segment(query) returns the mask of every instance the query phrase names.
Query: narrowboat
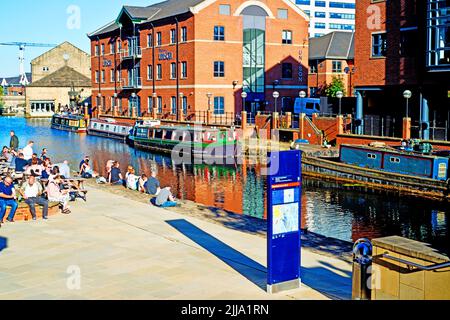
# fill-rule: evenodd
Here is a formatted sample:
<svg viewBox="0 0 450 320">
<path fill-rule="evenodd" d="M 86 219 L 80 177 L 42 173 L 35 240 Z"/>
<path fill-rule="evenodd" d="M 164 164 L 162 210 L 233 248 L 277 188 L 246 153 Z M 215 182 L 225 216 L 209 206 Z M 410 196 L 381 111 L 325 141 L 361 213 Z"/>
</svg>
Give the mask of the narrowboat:
<svg viewBox="0 0 450 320">
<path fill-rule="evenodd" d="M 341 145 L 340 150 L 340 162 L 346 164 L 353 165 L 364 168 L 414 177 L 425 178 L 440 181 L 447 181 L 448 177 L 449 158 L 426 154 L 418 152 L 404 151 L 395 148 L 385 147 L 378 147 L 351 145 Z"/>
<path fill-rule="evenodd" d="M 221 162 L 217 160 L 234 159 L 240 154 L 238 146 L 236 131 L 231 129 L 207 128 L 172 126 L 163 126 L 150 123 L 141 122 L 137 122 L 132 131 L 129 138 L 134 147 L 138 149 L 156 152 L 169 153 L 175 152 L 183 157 L 187 155 L 196 158 L 206 160 L 215 160 L 219 163 Z"/>
<path fill-rule="evenodd" d="M 87 131 L 89 135 L 111 138 L 119 140 L 126 141 L 128 136 L 130 132 L 133 128 L 133 125 L 126 123 L 120 123 L 115 120 L 106 118 L 108 119 L 91 119 L 89 123 Z"/>
<path fill-rule="evenodd" d="M 51 122 L 51 128 L 54 129 L 73 132 L 80 133 L 87 133 L 87 126 L 85 118 L 81 115 L 59 114 L 53 114 Z"/>
</svg>

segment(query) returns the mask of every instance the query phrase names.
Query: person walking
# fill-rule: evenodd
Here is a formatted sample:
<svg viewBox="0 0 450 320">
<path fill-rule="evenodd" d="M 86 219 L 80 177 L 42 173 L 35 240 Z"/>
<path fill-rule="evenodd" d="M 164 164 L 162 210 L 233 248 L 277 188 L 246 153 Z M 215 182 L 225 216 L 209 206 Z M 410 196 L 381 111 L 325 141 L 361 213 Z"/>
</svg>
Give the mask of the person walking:
<svg viewBox="0 0 450 320">
<path fill-rule="evenodd" d="M 19 140 L 17 136 L 16 136 L 14 131 L 12 130 L 10 133 L 10 150 L 17 152 L 19 147 Z"/>
<path fill-rule="evenodd" d="M 41 184 L 36 181 L 36 177 L 34 175 L 30 175 L 27 181 L 23 183 L 23 184 L 19 190 L 20 193 L 25 200 L 25 202 L 29 207 L 32 215 L 32 219 L 36 221 L 36 212 L 35 205 L 39 205 L 42 206 L 43 219 L 46 220 L 48 219 L 48 213 L 49 201 L 41 197 L 43 192 L 43 188 Z"/>
<path fill-rule="evenodd" d="M 6 212 L 7 207 L 10 207 L 10 212 L 7 219 L 8 222 L 14 222 L 14 217 L 18 206 L 12 178 L 8 176 L 0 183 L 0 227 Z"/>
</svg>

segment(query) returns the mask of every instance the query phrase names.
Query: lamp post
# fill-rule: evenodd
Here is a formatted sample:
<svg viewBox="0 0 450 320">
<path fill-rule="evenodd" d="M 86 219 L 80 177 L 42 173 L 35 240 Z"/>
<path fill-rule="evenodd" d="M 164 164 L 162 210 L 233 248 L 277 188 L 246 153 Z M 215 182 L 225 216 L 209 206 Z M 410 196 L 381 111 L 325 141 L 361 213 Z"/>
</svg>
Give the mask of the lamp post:
<svg viewBox="0 0 450 320">
<path fill-rule="evenodd" d="M 303 90 L 299 92 L 299 97 L 303 99 L 304 97 L 305 99 L 307 95 L 305 91 L 303 91 Z"/>
<path fill-rule="evenodd" d="M 131 115 L 133 112 L 133 108 L 136 106 L 135 101 L 136 97 L 136 93 L 134 91 L 131 95 L 132 98 L 131 103 Z"/>
<path fill-rule="evenodd" d="M 273 97 L 275 101 L 273 102 L 275 102 L 275 106 L 274 110 L 275 112 L 279 111 L 277 109 L 277 99 L 278 99 L 280 95 L 278 91 L 274 91 L 273 93 Z"/>
<path fill-rule="evenodd" d="M 403 96 L 406 100 L 406 118 L 409 118 L 409 100 L 412 96 L 412 92 L 409 90 L 405 90 L 403 94 Z"/>
<path fill-rule="evenodd" d="M 339 111 L 338 115 L 340 116 L 342 112 L 342 99 L 344 95 L 342 91 L 338 91 L 337 93 L 336 91 L 336 96 L 339 100 Z"/>
<path fill-rule="evenodd" d="M 246 99 L 248 96 L 247 92 L 243 91 L 241 94 L 242 100 L 243 100 L 242 111 L 246 111 Z"/>
</svg>

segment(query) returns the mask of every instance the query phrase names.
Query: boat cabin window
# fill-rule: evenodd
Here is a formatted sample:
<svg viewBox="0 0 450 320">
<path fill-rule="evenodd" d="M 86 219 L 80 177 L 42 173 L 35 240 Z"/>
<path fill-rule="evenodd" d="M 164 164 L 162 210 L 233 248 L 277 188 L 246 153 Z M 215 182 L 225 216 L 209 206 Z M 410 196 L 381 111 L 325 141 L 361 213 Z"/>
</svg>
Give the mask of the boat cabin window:
<svg viewBox="0 0 450 320">
<path fill-rule="evenodd" d="M 126 128 L 124 127 L 122 127 L 122 133 L 126 133 Z"/>
<path fill-rule="evenodd" d="M 444 163 L 440 163 L 439 166 L 438 173 L 438 177 L 441 178 L 446 178 L 447 176 L 447 165 Z"/>
<path fill-rule="evenodd" d="M 376 154 L 368 153 L 367 157 L 369 158 L 367 159 L 377 159 L 377 155 Z"/>
<path fill-rule="evenodd" d="M 178 130 L 180 131 L 175 131 L 173 136 L 173 140 L 182 142 L 183 141 L 185 140 L 186 132 L 182 130 Z"/>
<path fill-rule="evenodd" d="M 101 124 L 100 129 L 103 130 L 104 130 L 104 124 Z"/>
<path fill-rule="evenodd" d="M 173 131 L 171 130 L 166 130 L 165 132 L 164 139 L 167 140 L 172 140 Z"/>
<path fill-rule="evenodd" d="M 106 125 L 106 130 L 109 131 L 110 126 L 108 125 Z"/>
<path fill-rule="evenodd" d="M 148 129 L 146 128 L 137 128 L 136 133 L 136 137 L 141 138 L 147 138 L 148 136 Z"/>
<path fill-rule="evenodd" d="M 158 139 L 162 139 L 163 135 L 163 130 L 156 130 L 155 133 L 155 138 Z"/>
<path fill-rule="evenodd" d="M 97 123 L 94 123 L 93 126 L 95 128 L 97 128 Z"/>
<path fill-rule="evenodd" d="M 56 124 L 60 124 L 60 119 L 59 118 L 55 118 L 54 121 Z"/>
<path fill-rule="evenodd" d="M 400 158 L 394 157 L 390 157 L 390 162 L 393 163 L 400 163 Z"/>
</svg>

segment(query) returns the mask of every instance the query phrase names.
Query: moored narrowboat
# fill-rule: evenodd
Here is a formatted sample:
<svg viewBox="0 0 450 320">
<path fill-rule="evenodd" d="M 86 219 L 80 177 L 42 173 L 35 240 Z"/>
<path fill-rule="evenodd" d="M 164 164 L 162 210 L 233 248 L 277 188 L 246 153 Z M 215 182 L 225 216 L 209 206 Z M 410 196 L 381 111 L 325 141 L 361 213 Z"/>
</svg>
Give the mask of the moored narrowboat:
<svg viewBox="0 0 450 320">
<path fill-rule="evenodd" d="M 126 123 L 120 123 L 113 119 L 91 119 L 88 127 L 87 131 L 89 135 L 111 138 L 119 140 L 126 141 L 127 138 L 130 132 L 133 128 L 133 125 Z"/>
<path fill-rule="evenodd" d="M 73 132 L 80 133 L 87 133 L 87 126 L 86 121 L 84 117 L 80 115 L 60 114 L 53 114 L 51 122 L 51 128 L 54 129 Z"/>
<path fill-rule="evenodd" d="M 414 177 L 424 178 L 442 181 L 447 181 L 448 177 L 449 162 L 449 158 L 415 152 L 404 151 L 393 148 L 385 147 L 378 147 L 351 145 L 341 145 L 340 150 L 340 162 L 343 163 L 369 169 L 377 170 Z"/>
<path fill-rule="evenodd" d="M 164 126 L 142 123 L 137 123 L 133 129 L 129 138 L 134 147 L 138 149 L 156 152 L 170 153 L 175 152 L 181 156 L 189 155 L 195 158 L 206 160 L 214 160 L 235 159 L 240 154 L 236 131 L 232 129 L 206 128 L 171 126 Z"/>
</svg>

